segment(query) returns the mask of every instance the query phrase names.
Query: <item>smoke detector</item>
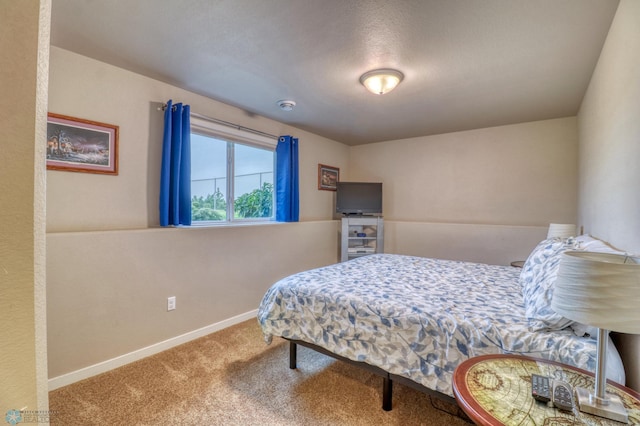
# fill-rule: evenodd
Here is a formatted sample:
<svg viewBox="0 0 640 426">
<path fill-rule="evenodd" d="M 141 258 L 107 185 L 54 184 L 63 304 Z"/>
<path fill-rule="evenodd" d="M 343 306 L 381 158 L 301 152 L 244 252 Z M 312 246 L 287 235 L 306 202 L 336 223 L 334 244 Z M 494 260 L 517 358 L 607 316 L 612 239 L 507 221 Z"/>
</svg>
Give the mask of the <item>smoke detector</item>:
<svg viewBox="0 0 640 426">
<path fill-rule="evenodd" d="M 284 111 L 291 111 L 296 106 L 296 102 L 292 100 L 279 100 L 276 104 Z"/>
</svg>

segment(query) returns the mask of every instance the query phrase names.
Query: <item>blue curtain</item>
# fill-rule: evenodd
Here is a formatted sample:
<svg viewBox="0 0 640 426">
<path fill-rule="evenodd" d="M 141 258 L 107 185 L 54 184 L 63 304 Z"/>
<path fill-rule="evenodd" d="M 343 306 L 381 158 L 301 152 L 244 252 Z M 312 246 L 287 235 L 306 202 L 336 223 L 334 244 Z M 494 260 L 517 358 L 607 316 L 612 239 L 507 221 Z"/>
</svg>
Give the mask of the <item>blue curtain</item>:
<svg viewBox="0 0 640 426">
<path fill-rule="evenodd" d="M 280 136 L 276 149 L 276 220 L 280 222 L 297 222 L 299 219 L 299 182 L 298 159 L 298 139 L 290 136 Z"/>
<path fill-rule="evenodd" d="M 160 211 L 160 226 L 191 225 L 191 175 L 190 152 L 190 105 L 174 104 L 169 100 L 165 109 L 162 162 L 161 170 L 160 197 L 159 207 Z"/>
</svg>

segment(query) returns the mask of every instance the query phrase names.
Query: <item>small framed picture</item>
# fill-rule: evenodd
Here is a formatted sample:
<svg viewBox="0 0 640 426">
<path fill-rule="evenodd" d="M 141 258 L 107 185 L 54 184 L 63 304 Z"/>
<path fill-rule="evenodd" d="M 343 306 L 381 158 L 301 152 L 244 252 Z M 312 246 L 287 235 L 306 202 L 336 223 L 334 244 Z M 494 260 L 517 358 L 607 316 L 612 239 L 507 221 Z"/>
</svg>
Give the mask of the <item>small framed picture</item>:
<svg viewBox="0 0 640 426">
<path fill-rule="evenodd" d="M 47 142 L 46 159 L 47 169 L 53 170 L 118 175 L 118 140 L 119 126 L 56 114 L 49 112 L 47 123 Z"/>
<path fill-rule="evenodd" d="M 334 167 L 321 164 L 318 164 L 318 190 L 325 190 L 336 191 L 336 185 L 339 180 L 339 168 Z"/>
</svg>

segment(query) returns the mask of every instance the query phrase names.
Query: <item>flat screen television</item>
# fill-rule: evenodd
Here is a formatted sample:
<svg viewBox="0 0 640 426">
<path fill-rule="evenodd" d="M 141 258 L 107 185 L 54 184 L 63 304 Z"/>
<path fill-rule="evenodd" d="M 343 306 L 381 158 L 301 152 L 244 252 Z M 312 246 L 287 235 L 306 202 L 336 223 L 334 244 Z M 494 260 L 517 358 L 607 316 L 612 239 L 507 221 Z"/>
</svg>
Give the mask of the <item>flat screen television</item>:
<svg viewBox="0 0 640 426">
<path fill-rule="evenodd" d="M 336 182 L 336 212 L 346 215 L 382 215 L 382 183 L 364 182 Z"/>
</svg>

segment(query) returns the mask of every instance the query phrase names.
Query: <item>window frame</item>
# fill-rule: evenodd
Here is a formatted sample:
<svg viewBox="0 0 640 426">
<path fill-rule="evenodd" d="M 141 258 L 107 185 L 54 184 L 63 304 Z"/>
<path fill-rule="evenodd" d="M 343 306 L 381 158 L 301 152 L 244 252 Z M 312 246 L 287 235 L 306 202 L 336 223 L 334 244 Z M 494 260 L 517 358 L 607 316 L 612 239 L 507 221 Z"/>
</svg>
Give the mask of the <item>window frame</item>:
<svg viewBox="0 0 640 426">
<path fill-rule="evenodd" d="M 191 127 L 189 133 L 212 138 L 226 143 L 226 219 L 218 221 L 213 220 L 197 221 L 192 220 L 192 226 L 219 226 L 261 224 L 275 222 L 276 214 L 275 186 L 276 158 L 277 137 L 261 132 L 202 116 L 191 114 L 190 121 Z M 269 151 L 273 154 L 273 162 L 272 166 L 273 180 L 272 215 L 268 218 L 235 218 L 235 193 L 235 148 L 236 144 Z"/>
</svg>

